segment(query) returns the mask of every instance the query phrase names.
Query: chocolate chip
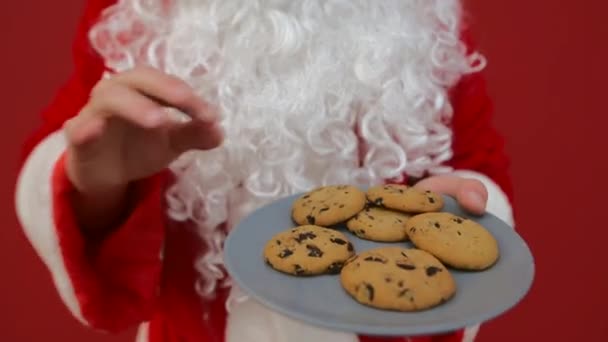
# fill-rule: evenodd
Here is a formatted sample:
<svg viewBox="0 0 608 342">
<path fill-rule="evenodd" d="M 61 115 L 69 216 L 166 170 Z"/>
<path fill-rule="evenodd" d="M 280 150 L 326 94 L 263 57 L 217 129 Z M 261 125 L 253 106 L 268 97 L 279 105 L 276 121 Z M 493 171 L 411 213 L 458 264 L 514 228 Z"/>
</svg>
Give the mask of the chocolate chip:
<svg viewBox="0 0 608 342">
<path fill-rule="evenodd" d="M 282 259 L 286 258 L 290 256 L 294 253 L 292 250 L 286 248 L 277 256 Z"/>
<path fill-rule="evenodd" d="M 354 248 L 351 242 L 348 242 L 347 246 L 347 250 L 350 252 L 351 252 L 355 249 Z"/>
<path fill-rule="evenodd" d="M 457 233 L 460 237 L 462 235 L 460 231 L 457 231 Z"/>
<path fill-rule="evenodd" d="M 374 220 L 376 219 L 371 215 L 368 214 L 367 217 L 368 215 L 369 219 Z"/>
<path fill-rule="evenodd" d="M 312 225 L 314 225 L 316 221 L 315 217 L 311 215 L 308 215 L 306 218 L 308 223 Z"/>
<path fill-rule="evenodd" d="M 325 207 L 327 208 L 323 208 L 319 210 L 319 213 L 321 213 L 330 209 L 331 208 Z"/>
<path fill-rule="evenodd" d="M 370 302 L 373 301 L 374 297 L 374 287 L 370 284 L 366 283 L 365 286 L 367 291 L 367 295 Z"/>
<path fill-rule="evenodd" d="M 437 222 L 435 222 L 434 225 L 436 228 L 440 228 L 441 227 L 439 223 Z"/>
<path fill-rule="evenodd" d="M 347 241 L 344 240 L 339 238 L 331 238 L 330 240 L 331 242 L 339 245 L 343 245 L 347 244 Z"/>
<path fill-rule="evenodd" d="M 428 197 L 428 201 L 433 204 L 435 203 L 435 199 L 431 197 Z"/>
<path fill-rule="evenodd" d="M 361 229 L 360 229 L 357 231 L 361 234 L 365 234 L 365 230 Z"/>
<path fill-rule="evenodd" d="M 388 277 L 386 277 L 385 280 L 385 282 L 390 283 L 392 282 L 392 278 Z"/>
<path fill-rule="evenodd" d="M 323 255 L 323 251 L 317 247 L 318 246 L 308 244 L 306 247 L 308 250 L 309 251 L 308 254 L 309 257 L 322 257 Z"/>
<path fill-rule="evenodd" d="M 459 224 L 462 224 L 463 222 L 463 220 L 461 218 L 457 217 L 458 218 L 454 218 L 453 221 Z"/>
<path fill-rule="evenodd" d="M 327 272 L 330 274 L 336 274 L 340 273 L 340 272 L 343 267 L 343 263 L 341 262 L 334 262 L 327 268 Z"/>
<path fill-rule="evenodd" d="M 401 262 L 397 261 L 396 264 L 396 266 L 402 269 L 407 270 L 414 270 L 416 269 L 415 265 L 408 264 Z"/>
<path fill-rule="evenodd" d="M 405 257 L 406 258 L 410 258 L 403 252 L 401 252 L 401 255 Z"/>
<path fill-rule="evenodd" d="M 396 221 L 400 223 L 404 223 L 403 222 L 401 219 L 397 218 L 396 217 Z"/>
<path fill-rule="evenodd" d="M 378 198 L 373 201 L 373 204 L 380 207 L 384 206 L 383 205 L 383 198 L 381 197 Z"/>
<path fill-rule="evenodd" d="M 315 239 L 316 237 L 316 235 L 312 232 L 304 232 L 306 233 L 301 233 L 294 239 L 299 243 L 300 243 L 304 240 L 310 239 L 311 240 Z"/>
<path fill-rule="evenodd" d="M 409 289 L 405 289 L 401 290 L 398 294 L 398 298 L 399 296 L 400 298 L 406 295 L 406 293 L 410 291 Z"/>
<path fill-rule="evenodd" d="M 435 275 L 436 273 L 444 271 L 442 269 L 434 266 L 430 266 L 426 268 L 426 275 L 430 277 Z"/>
<path fill-rule="evenodd" d="M 416 228 L 415 227 L 411 227 L 410 230 L 411 233 L 415 233 L 416 232 Z"/>
<path fill-rule="evenodd" d="M 304 197 L 303 195 L 303 199 L 307 199 L 311 196 L 309 195 L 305 195 Z"/>
<path fill-rule="evenodd" d="M 295 273 L 296 275 L 300 275 L 304 273 L 305 273 L 305 269 L 300 266 L 299 264 L 295 264 L 294 267 Z"/>
<path fill-rule="evenodd" d="M 378 262 L 384 264 L 387 262 L 385 259 L 378 257 L 373 256 L 369 256 L 364 259 L 365 261 Z"/>
<path fill-rule="evenodd" d="M 276 244 L 279 245 L 281 245 L 281 241 L 280 240 L 276 240 Z"/>
<path fill-rule="evenodd" d="M 402 194 L 404 193 L 404 190 L 402 189 L 398 189 L 398 192 Z"/>
<path fill-rule="evenodd" d="M 344 208 L 345 206 L 346 205 L 343 204 L 339 205 L 339 208 Z"/>
<path fill-rule="evenodd" d="M 426 194 L 430 194 L 432 192 L 430 190 L 426 190 L 425 192 Z"/>
<path fill-rule="evenodd" d="M 403 281 L 399 280 L 401 281 L 398 281 L 397 285 L 399 286 L 397 287 L 401 287 L 400 288 L 404 286 L 404 285 Z"/>
</svg>

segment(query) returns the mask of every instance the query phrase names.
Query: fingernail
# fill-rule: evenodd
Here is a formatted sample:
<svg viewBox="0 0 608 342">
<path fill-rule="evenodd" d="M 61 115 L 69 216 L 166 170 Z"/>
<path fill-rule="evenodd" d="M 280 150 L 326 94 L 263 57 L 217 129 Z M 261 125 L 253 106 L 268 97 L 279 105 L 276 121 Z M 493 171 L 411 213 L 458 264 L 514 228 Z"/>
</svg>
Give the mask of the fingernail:
<svg viewBox="0 0 608 342">
<path fill-rule="evenodd" d="M 486 204 L 484 199 L 479 193 L 472 191 L 468 193 L 468 195 L 471 200 L 479 209 L 484 210 L 485 210 Z"/>
<path fill-rule="evenodd" d="M 146 121 L 150 126 L 155 126 L 160 124 L 164 121 L 167 116 L 166 113 L 162 110 L 154 110 L 147 114 Z"/>
<path fill-rule="evenodd" d="M 218 110 L 214 107 L 209 104 L 206 104 L 204 110 L 199 111 L 198 116 L 199 119 L 204 122 L 211 123 L 215 123 L 219 121 L 218 112 Z"/>
</svg>

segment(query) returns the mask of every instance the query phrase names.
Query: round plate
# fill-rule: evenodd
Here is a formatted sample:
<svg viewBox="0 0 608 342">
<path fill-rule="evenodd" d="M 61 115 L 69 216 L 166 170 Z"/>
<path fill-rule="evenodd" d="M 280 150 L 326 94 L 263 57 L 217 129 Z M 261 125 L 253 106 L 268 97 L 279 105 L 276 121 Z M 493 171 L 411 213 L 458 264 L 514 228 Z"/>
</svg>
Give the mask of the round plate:
<svg viewBox="0 0 608 342">
<path fill-rule="evenodd" d="M 405 313 L 381 310 L 365 306 L 353 300 L 341 287 L 338 274 L 303 278 L 286 275 L 272 269 L 264 262 L 263 251 L 265 245 L 276 233 L 296 226 L 290 216 L 292 202 L 301 195 L 295 195 L 273 203 L 254 212 L 233 229 L 225 241 L 224 260 L 227 271 L 236 283 L 247 295 L 273 310 L 293 318 L 324 328 L 366 335 L 385 336 L 411 336 L 449 332 L 480 323 L 496 317 L 513 307 L 526 295 L 532 284 L 534 276 L 534 262 L 532 254 L 523 239 L 511 228 L 493 215 L 487 214 L 481 217 L 466 215 L 451 197 L 446 197 L 446 204 L 443 210 L 475 220 L 488 229 L 497 239 L 500 250 L 500 258 L 492 268 L 482 272 L 463 272 L 452 270 L 458 289 L 454 297 L 444 304 L 424 311 Z M 345 229 L 341 229 L 353 244 L 357 253 L 387 244 L 368 241 L 358 238 Z M 395 243 L 408 247 L 413 246 L 409 243 Z"/>
</svg>

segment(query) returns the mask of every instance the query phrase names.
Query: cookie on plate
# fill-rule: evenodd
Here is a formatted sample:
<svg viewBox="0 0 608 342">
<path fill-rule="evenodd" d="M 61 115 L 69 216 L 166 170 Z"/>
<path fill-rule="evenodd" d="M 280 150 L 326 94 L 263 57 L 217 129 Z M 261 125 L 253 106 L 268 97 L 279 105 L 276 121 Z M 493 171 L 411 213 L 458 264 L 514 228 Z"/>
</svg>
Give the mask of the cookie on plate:
<svg viewBox="0 0 608 342">
<path fill-rule="evenodd" d="M 307 225 L 277 233 L 272 239 L 267 242 L 263 253 L 266 263 L 277 271 L 298 276 L 308 276 L 324 274 L 335 274 L 339 273 L 345 261 L 354 255 L 354 247 L 345 235 L 335 230 L 311 225 Z"/>
<path fill-rule="evenodd" d="M 347 222 L 347 228 L 356 235 L 361 238 L 373 241 L 382 242 L 397 242 L 408 240 L 407 234 L 406 223 L 411 215 L 404 213 L 394 211 L 376 207 L 368 207 Z"/>
<path fill-rule="evenodd" d="M 367 192 L 367 200 L 375 205 L 408 213 L 414 213 L 437 212 L 441 210 L 445 204 L 442 196 L 436 193 L 402 185 L 390 184 L 370 188 Z"/>
<path fill-rule="evenodd" d="M 362 304 L 380 309 L 398 311 L 418 311 L 434 307 L 452 298 L 456 291 L 456 284 L 452 275 L 437 258 L 422 250 L 393 246 L 377 248 L 363 252 L 350 259 L 343 268 L 340 274 L 341 285 L 352 298 Z"/>
<path fill-rule="evenodd" d="M 337 185 L 333 186 L 327 186 L 316 189 L 303 195 L 294 202 L 292 208 L 292 219 L 299 225 L 315 225 L 327 227 L 341 223 L 351 218 L 359 212 L 365 207 L 366 201 L 365 193 L 356 187 L 348 185 Z"/>
<path fill-rule="evenodd" d="M 455 268 L 466 270 L 483 270 L 493 265 L 499 257 L 498 243 L 492 234 L 479 223 L 450 213 L 444 212 L 440 213 L 427 213 L 414 216 L 406 224 L 410 240 L 416 247 L 427 251 L 435 256 L 444 263 Z"/>
</svg>

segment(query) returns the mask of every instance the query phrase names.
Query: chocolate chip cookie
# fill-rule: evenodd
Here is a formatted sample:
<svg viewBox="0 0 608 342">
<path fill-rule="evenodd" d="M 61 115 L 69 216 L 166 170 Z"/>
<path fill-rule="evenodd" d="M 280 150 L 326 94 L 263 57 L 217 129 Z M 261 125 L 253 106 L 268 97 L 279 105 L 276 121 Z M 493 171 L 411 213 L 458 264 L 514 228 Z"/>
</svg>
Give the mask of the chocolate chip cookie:
<svg viewBox="0 0 608 342">
<path fill-rule="evenodd" d="M 466 270 L 483 270 L 493 265 L 499 257 L 499 250 L 497 241 L 490 232 L 477 222 L 449 213 L 427 213 L 417 215 L 409 219 L 406 225 L 409 237 L 415 246 L 432 254 L 444 263 L 455 268 Z"/>
<path fill-rule="evenodd" d="M 340 274 L 341 285 L 353 299 L 362 304 L 381 309 L 399 311 L 417 311 L 431 308 L 452 298 L 456 291 L 456 283 L 451 274 L 438 259 L 426 252 L 418 249 L 410 249 L 395 246 L 391 247 L 381 247 L 363 252 L 348 260 Z"/>
<path fill-rule="evenodd" d="M 436 193 L 402 185 L 388 184 L 388 185 L 376 186 L 367 190 L 367 200 L 377 206 L 409 213 L 438 212 L 444 207 L 444 201 L 442 196 Z"/>
<path fill-rule="evenodd" d="M 406 223 L 410 216 L 409 214 L 394 211 L 376 207 L 368 207 L 347 222 L 347 228 L 356 235 L 361 238 L 373 241 L 382 242 L 394 242 L 405 241 L 409 238 L 407 236 Z"/>
<path fill-rule="evenodd" d="M 338 185 L 334 186 L 325 186 L 305 194 L 294 202 L 292 208 L 292 219 L 299 225 L 314 225 L 326 227 L 332 226 L 346 221 L 351 218 L 359 212 L 365 207 L 366 199 L 365 193 L 356 187 L 348 185 Z"/>
<path fill-rule="evenodd" d="M 324 274 L 338 274 L 346 260 L 355 255 L 354 247 L 345 235 L 335 230 L 311 225 L 305 225 L 279 233 L 267 242 L 263 253 L 266 263 L 276 270 L 289 274 L 299 276 L 308 276 Z"/>
</svg>

